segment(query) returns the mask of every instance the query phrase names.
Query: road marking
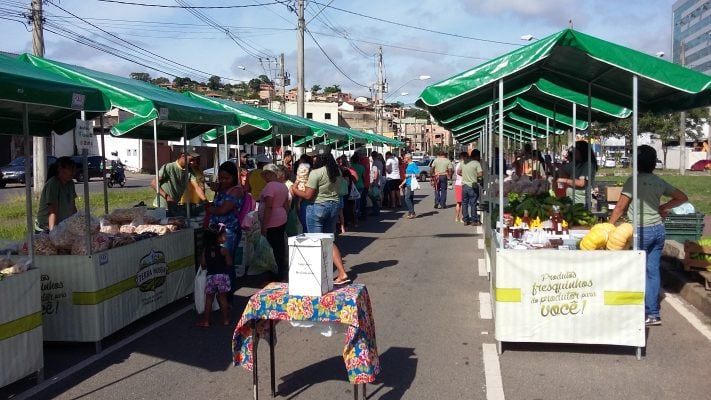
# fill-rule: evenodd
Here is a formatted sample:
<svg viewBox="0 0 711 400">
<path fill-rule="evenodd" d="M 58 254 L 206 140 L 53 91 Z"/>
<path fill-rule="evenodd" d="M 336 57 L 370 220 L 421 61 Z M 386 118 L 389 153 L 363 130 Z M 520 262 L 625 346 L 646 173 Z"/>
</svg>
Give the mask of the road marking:
<svg viewBox="0 0 711 400">
<path fill-rule="evenodd" d="M 695 328 L 703 335 L 709 340 L 711 341 L 711 328 L 703 323 L 696 315 L 689 311 L 685 305 L 679 300 L 678 296 L 667 292 L 665 295 L 664 300 L 681 315 Z"/>
<path fill-rule="evenodd" d="M 488 276 L 488 273 L 486 267 L 486 263 L 484 259 L 479 259 L 478 262 L 478 272 L 480 277 L 484 277 Z"/>
<path fill-rule="evenodd" d="M 194 309 L 195 305 L 191 304 L 162 319 L 109 347 L 100 353 L 94 355 L 67 369 L 24 392 L 20 393 L 15 400 L 21 400 L 33 398 L 40 392 L 78 372 L 95 362 L 105 357 L 149 333 L 153 330 L 175 319 L 185 313 Z"/>
<path fill-rule="evenodd" d="M 478 234 L 483 234 L 483 227 L 481 226 L 476 226 L 475 229 L 475 233 Z"/>
<path fill-rule="evenodd" d="M 491 303 L 491 297 L 490 293 L 486 292 L 479 292 L 479 310 L 480 318 L 489 320 L 493 318 L 492 308 Z"/>
<path fill-rule="evenodd" d="M 483 343 L 483 358 L 486 388 L 486 400 L 505 400 L 502 379 L 500 369 L 499 359 L 495 344 Z"/>
<path fill-rule="evenodd" d="M 485 239 L 481 238 L 477 240 L 477 247 L 479 250 L 483 250 L 484 248 L 484 240 Z"/>
</svg>

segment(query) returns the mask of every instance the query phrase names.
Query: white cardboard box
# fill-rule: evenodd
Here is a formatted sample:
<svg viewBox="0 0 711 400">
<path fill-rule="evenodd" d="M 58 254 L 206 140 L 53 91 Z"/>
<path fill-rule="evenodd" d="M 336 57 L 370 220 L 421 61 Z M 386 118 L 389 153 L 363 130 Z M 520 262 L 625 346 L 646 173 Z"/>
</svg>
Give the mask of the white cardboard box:
<svg viewBox="0 0 711 400">
<path fill-rule="evenodd" d="M 333 278 L 332 249 L 334 238 L 334 234 L 308 233 L 288 238 L 289 252 L 289 295 L 296 296 L 320 296 L 333 289 Z"/>
</svg>

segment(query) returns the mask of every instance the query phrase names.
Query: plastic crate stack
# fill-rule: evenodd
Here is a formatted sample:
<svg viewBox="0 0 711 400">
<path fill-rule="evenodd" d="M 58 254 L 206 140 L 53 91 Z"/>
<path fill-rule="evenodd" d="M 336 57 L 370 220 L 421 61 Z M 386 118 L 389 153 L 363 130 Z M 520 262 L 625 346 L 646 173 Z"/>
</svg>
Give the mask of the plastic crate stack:
<svg viewBox="0 0 711 400">
<path fill-rule="evenodd" d="M 678 215 L 669 215 L 664 221 L 667 240 L 675 240 L 681 243 L 687 241 L 696 241 L 701 237 L 704 227 L 704 213 L 692 213 L 694 214 Z"/>
</svg>

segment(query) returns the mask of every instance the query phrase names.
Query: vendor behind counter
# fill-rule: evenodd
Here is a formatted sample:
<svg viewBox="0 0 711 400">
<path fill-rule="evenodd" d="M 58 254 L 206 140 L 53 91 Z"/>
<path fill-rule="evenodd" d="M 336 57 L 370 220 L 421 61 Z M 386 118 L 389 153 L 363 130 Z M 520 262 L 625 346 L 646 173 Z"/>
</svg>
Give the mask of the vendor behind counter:
<svg viewBox="0 0 711 400">
<path fill-rule="evenodd" d="M 37 216 L 35 223 L 35 232 L 49 232 L 58 224 L 78 211 L 75 204 L 76 194 L 73 179 L 75 172 L 76 165 L 71 158 L 65 156 L 58 159 L 50 168 L 48 174 L 48 179 L 45 184 L 42 191 Z"/>
</svg>

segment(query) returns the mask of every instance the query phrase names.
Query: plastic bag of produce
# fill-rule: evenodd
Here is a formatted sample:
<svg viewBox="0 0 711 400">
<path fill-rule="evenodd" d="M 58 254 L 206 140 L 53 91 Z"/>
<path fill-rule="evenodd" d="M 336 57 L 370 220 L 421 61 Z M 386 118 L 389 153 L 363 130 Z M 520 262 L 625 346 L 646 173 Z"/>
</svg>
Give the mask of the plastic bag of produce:
<svg viewBox="0 0 711 400">
<path fill-rule="evenodd" d="M 72 250 L 71 249 L 77 236 L 70 231 L 67 224 L 65 224 L 66 219 L 57 225 L 49 232 L 49 236 L 52 244 L 58 249 Z"/>
<path fill-rule="evenodd" d="M 40 233 L 33 236 L 33 246 L 35 255 L 55 255 L 58 253 L 57 249 L 53 244 L 48 233 Z"/>
<path fill-rule="evenodd" d="M 146 207 L 140 206 L 142 207 L 136 207 L 124 209 L 117 209 L 113 210 L 109 216 L 109 218 L 113 223 L 120 224 L 125 224 L 130 222 L 137 218 L 142 217 L 146 212 Z"/>
<path fill-rule="evenodd" d="M 198 268 L 195 278 L 194 287 L 194 297 L 195 307 L 198 314 L 203 314 L 205 310 L 205 301 L 206 299 L 205 292 L 207 277 L 207 271 L 202 268 Z M 212 311 L 219 310 L 219 304 L 216 295 L 212 305 Z"/>
<path fill-rule="evenodd" d="M 107 250 L 111 247 L 111 238 L 108 234 L 98 233 L 91 236 L 91 245 L 92 253 L 96 253 Z M 75 240 L 71 248 L 71 255 L 87 255 L 90 253 L 87 251 L 86 240 L 82 237 Z"/>
<path fill-rule="evenodd" d="M 87 231 L 87 219 L 83 212 L 79 211 L 66 219 L 59 224 L 60 225 L 65 224 L 70 233 L 79 236 L 85 236 Z M 89 228 L 91 233 L 96 233 L 100 231 L 100 222 L 98 218 L 89 216 L 88 220 L 89 222 Z"/>
</svg>

